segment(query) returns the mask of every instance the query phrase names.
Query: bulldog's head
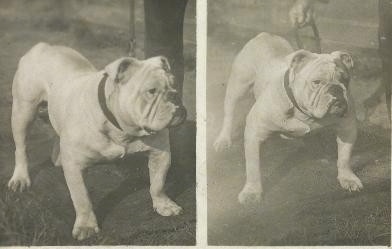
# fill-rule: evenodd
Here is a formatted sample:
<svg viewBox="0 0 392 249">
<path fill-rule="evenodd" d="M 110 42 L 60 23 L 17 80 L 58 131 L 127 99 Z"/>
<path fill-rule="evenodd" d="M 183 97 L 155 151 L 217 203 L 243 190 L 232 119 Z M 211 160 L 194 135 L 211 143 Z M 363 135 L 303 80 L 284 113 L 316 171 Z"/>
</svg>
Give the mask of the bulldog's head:
<svg viewBox="0 0 392 249">
<path fill-rule="evenodd" d="M 116 110 L 115 114 L 117 119 L 121 119 L 122 123 L 131 126 L 135 126 L 150 132 L 158 131 L 167 127 L 175 126 L 181 124 L 186 118 L 186 111 L 178 94 L 174 87 L 174 78 L 170 71 L 170 66 L 166 57 L 155 57 L 141 61 L 131 57 L 126 57 L 117 60 L 105 67 L 105 70 L 112 81 Z"/>
<path fill-rule="evenodd" d="M 294 96 L 299 106 L 314 118 L 320 119 L 330 115 L 334 115 L 342 118 L 346 113 L 348 109 L 348 99 L 347 94 L 351 71 L 353 67 L 353 61 L 351 57 L 348 53 L 337 51 L 327 54 L 317 54 L 304 50 L 299 50 L 287 56 L 290 73 L 289 75 L 290 83 Z"/>
</svg>

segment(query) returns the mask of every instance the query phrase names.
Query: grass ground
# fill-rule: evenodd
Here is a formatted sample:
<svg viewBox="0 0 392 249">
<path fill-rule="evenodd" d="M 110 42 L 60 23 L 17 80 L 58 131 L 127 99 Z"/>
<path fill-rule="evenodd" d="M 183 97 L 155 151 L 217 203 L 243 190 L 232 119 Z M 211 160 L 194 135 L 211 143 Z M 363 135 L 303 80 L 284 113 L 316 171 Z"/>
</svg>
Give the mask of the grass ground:
<svg viewBox="0 0 392 249">
<path fill-rule="evenodd" d="M 93 18 L 88 22 L 75 18 L 65 21 L 55 11 L 57 5 L 50 5 L 51 1 L 46 1 L 51 7 L 44 7 L 45 1 L 31 3 L 21 0 L 19 7 L 16 1 L 3 1 L 0 13 L 0 58 L 0 144 L 0 230 L 0 246 L 35 245 L 191 245 L 195 243 L 196 218 L 195 183 L 195 66 L 194 22 L 186 23 L 185 48 L 186 71 L 184 87 L 184 101 L 189 114 L 188 120 L 178 131 L 173 143 L 173 150 L 178 154 L 168 175 L 167 192 L 176 202 L 184 208 L 184 213 L 176 217 L 162 217 L 153 211 L 150 197 L 148 192 L 149 186 L 147 164 L 145 155 L 137 155 L 109 164 L 105 164 L 94 167 L 85 172 L 85 179 L 101 230 L 100 234 L 82 242 L 72 240 L 71 233 L 75 214 L 61 168 L 54 167 L 49 160 L 52 143 L 53 132 L 50 126 L 39 120 L 35 122 L 28 140 L 29 169 L 32 182 L 31 191 L 20 193 L 12 193 L 5 187 L 14 167 L 13 143 L 10 124 L 12 98 L 10 89 L 19 58 L 39 41 L 69 46 L 84 54 L 98 69 L 119 57 L 125 55 L 128 42 L 126 25 L 107 26 L 102 18 Z M 83 6 L 88 10 L 94 9 L 94 12 L 86 14 L 107 15 L 114 20 L 119 20 L 109 16 L 111 9 L 117 8 L 115 13 L 123 14 L 127 12 L 109 1 L 101 1 L 109 6 Z M 138 56 L 143 54 L 143 28 L 137 21 L 137 34 Z M 193 11 L 187 11 L 187 20 L 192 19 Z"/>
</svg>

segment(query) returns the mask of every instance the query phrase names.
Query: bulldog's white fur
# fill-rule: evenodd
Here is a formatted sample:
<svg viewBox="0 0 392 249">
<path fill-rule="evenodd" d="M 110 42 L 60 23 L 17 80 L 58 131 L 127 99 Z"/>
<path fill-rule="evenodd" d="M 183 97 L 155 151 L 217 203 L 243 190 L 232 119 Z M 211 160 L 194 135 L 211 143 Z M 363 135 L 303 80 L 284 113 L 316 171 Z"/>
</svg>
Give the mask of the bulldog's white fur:
<svg viewBox="0 0 392 249">
<path fill-rule="evenodd" d="M 315 54 L 304 50 L 294 51 L 287 41 L 280 37 L 265 33 L 261 33 L 246 44 L 234 61 L 227 88 L 224 106 L 224 117 L 223 126 L 219 135 L 214 144 L 216 150 L 220 151 L 230 146 L 234 113 L 234 108 L 240 98 L 252 89 L 256 100 L 247 117 L 245 135 L 246 183 L 239 195 L 239 200 L 241 204 L 260 202 L 262 190 L 259 153 L 261 144 L 272 134 L 279 134 L 283 137 L 297 137 L 326 126 L 336 127 L 338 148 L 338 179 L 342 187 L 350 191 L 358 191 L 363 187 L 361 181 L 351 170 L 350 163 L 352 148 L 357 136 L 356 120 L 353 102 L 349 93 L 348 84 L 353 63 L 351 57 L 346 53 L 337 51 L 330 54 Z M 284 74 L 289 70 L 289 84 L 299 108 L 297 108 L 290 99 L 284 87 Z"/>
<path fill-rule="evenodd" d="M 28 127 L 35 118 L 39 103 L 47 101 L 50 121 L 59 137 L 53 156 L 56 165 L 62 165 L 67 183 L 76 212 L 76 219 L 72 233 L 75 239 L 82 240 L 99 231 L 95 215 L 82 176 L 82 169 L 99 162 L 108 161 L 122 157 L 126 154 L 143 151 L 149 151 L 150 192 L 154 209 L 161 215 L 166 216 L 177 215 L 183 210 L 164 193 L 165 178 L 170 165 L 170 148 L 167 127 L 175 120 L 180 123 L 177 113 L 179 106 L 169 100 L 168 93 L 175 93 L 173 86 L 173 76 L 168 72 L 170 68 L 165 57 L 156 57 L 141 61 L 131 57 L 120 58 L 99 71 L 84 57 L 70 48 L 39 43 L 21 58 L 13 83 L 12 130 L 16 148 L 15 153 L 15 171 L 8 185 L 13 190 L 22 190 L 30 186 L 26 148 L 26 138 Z M 108 74 L 105 89 L 105 100 L 108 107 L 115 117 L 123 130 L 118 129 L 107 119 L 99 105 L 98 96 L 98 85 L 104 74 Z"/>
</svg>

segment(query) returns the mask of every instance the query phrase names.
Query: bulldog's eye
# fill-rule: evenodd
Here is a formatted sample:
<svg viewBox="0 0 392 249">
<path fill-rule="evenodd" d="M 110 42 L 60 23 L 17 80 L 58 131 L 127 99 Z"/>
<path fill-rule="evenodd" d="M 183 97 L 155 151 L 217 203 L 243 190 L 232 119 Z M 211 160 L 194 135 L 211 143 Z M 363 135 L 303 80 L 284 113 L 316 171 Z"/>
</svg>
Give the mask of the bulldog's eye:
<svg viewBox="0 0 392 249">
<path fill-rule="evenodd" d="M 321 82 L 321 80 L 315 80 L 311 82 L 315 85 L 319 85 Z"/>
<path fill-rule="evenodd" d="M 152 95 L 156 93 L 156 88 L 153 88 L 149 90 L 148 89 L 148 93 Z"/>
</svg>

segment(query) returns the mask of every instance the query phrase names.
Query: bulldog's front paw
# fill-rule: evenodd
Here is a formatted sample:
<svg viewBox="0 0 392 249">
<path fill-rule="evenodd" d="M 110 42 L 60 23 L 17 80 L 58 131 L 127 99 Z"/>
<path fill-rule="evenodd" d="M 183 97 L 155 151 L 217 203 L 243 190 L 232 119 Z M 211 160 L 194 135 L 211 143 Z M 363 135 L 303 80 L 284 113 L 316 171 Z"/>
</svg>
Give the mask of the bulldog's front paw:
<svg viewBox="0 0 392 249">
<path fill-rule="evenodd" d="M 258 205 L 261 203 L 262 197 L 262 191 L 261 187 L 250 185 L 246 184 L 238 196 L 239 203 L 245 206 L 251 206 Z"/>
<path fill-rule="evenodd" d="M 221 133 L 220 133 L 218 137 L 215 141 L 213 146 L 214 146 L 215 151 L 220 152 L 224 150 L 226 150 L 230 148 L 232 144 L 231 138 L 230 135 L 223 132 Z"/>
<path fill-rule="evenodd" d="M 86 239 L 99 232 L 99 228 L 97 224 L 96 218 L 93 212 L 91 211 L 89 215 L 83 216 L 78 216 L 76 219 L 73 229 L 72 234 L 74 239 L 81 240 L 82 240 Z"/>
<path fill-rule="evenodd" d="M 363 187 L 363 186 L 360 179 L 350 170 L 346 170 L 344 171 L 339 171 L 338 176 L 337 178 L 342 188 L 349 190 L 350 192 L 355 191 L 360 191 Z"/>
<path fill-rule="evenodd" d="M 8 184 L 8 188 L 9 188 L 14 191 L 14 192 L 19 190 L 21 192 L 26 189 L 30 187 L 31 183 L 30 178 L 27 172 L 24 172 L 15 170 L 15 171 L 12 177 L 9 181 Z"/>
<path fill-rule="evenodd" d="M 162 216 L 173 216 L 178 215 L 183 212 L 182 211 L 183 209 L 174 202 L 167 197 L 168 198 L 162 198 L 153 200 L 153 207 L 156 212 Z"/>
</svg>

